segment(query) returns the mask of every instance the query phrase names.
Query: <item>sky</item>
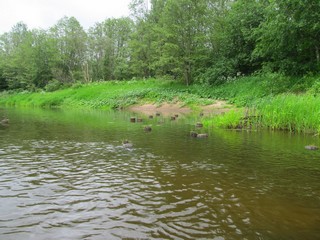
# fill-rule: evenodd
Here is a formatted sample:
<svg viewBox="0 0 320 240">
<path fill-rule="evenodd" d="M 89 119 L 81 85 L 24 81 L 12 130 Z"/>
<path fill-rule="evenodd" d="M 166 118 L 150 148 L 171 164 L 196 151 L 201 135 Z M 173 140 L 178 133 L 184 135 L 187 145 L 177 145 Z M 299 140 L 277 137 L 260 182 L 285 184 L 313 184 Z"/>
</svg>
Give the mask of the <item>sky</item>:
<svg viewBox="0 0 320 240">
<path fill-rule="evenodd" d="M 0 0 L 0 34 L 10 31 L 15 24 L 22 21 L 27 25 L 29 29 L 37 28 L 38 29 L 48 29 L 57 23 L 57 21 L 65 16 L 71 17 L 75 17 L 86 30 L 97 22 L 101 22 L 107 18 L 129 16 L 129 10 L 128 6 L 131 0 Z"/>
</svg>

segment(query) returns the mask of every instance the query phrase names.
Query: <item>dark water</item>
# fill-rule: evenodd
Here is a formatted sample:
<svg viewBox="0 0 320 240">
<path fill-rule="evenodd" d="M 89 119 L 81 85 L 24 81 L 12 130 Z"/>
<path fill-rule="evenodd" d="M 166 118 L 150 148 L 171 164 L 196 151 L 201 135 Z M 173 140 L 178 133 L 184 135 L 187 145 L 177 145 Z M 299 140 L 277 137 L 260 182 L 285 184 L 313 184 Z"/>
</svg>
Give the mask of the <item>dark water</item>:
<svg viewBox="0 0 320 240">
<path fill-rule="evenodd" d="M 198 117 L 180 117 L 175 123 L 164 118 L 164 123 L 158 124 L 160 117 L 141 123 L 129 123 L 131 112 L 88 112 L 0 109 L 0 116 L 7 115 L 11 121 L 10 126 L 0 126 L 0 239 L 192 239 L 320 239 L 320 151 L 307 151 L 303 147 L 308 144 L 319 144 L 319 138 L 305 135 L 291 135 L 287 133 L 219 131 L 212 132 L 208 139 L 192 139 L 188 135 Z M 123 147 L 121 141 L 129 139 L 135 147 L 129 149 Z M 144 124 L 151 124 L 153 129 L 149 134 L 143 131 Z"/>
</svg>

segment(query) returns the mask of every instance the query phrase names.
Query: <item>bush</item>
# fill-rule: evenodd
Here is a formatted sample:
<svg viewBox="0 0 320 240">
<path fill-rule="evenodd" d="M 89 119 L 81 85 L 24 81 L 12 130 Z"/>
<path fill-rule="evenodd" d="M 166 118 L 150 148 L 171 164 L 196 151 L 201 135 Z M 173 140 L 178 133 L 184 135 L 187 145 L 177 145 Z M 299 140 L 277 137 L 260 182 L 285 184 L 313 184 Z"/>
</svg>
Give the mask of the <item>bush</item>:
<svg viewBox="0 0 320 240">
<path fill-rule="evenodd" d="M 320 77 L 318 80 L 314 82 L 314 83 L 308 91 L 308 94 L 310 94 L 314 96 L 319 96 L 320 92 Z"/>
<path fill-rule="evenodd" d="M 56 91 L 60 89 L 62 85 L 58 80 L 54 79 L 45 86 L 45 90 L 48 92 L 51 92 Z"/>
</svg>

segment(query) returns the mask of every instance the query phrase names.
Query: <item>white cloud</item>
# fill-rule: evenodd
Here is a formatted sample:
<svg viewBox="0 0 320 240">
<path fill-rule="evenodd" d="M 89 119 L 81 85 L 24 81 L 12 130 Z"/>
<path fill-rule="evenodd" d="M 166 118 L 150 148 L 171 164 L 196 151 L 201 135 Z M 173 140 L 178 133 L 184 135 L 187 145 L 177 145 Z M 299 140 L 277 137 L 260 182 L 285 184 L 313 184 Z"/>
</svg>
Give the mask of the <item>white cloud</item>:
<svg viewBox="0 0 320 240">
<path fill-rule="evenodd" d="M 129 15 L 129 10 L 128 5 L 132 1 L 128 0 L 53 0 L 0 0 L 0 34 L 11 30 L 11 29 L 17 22 L 21 21 L 27 24 L 30 29 L 37 28 L 47 29 L 57 23 L 58 20 L 65 16 L 69 17 L 74 16 L 79 21 L 82 26 L 86 29 L 94 25 L 94 23 L 99 22 L 111 17 L 120 17 Z"/>
</svg>

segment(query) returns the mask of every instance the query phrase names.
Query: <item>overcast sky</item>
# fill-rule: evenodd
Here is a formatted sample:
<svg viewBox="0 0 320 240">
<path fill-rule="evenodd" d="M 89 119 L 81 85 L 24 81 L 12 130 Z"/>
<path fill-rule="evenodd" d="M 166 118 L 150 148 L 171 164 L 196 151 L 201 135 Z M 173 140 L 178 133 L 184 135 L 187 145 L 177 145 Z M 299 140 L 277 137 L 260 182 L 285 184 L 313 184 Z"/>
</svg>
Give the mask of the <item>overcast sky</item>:
<svg viewBox="0 0 320 240">
<path fill-rule="evenodd" d="M 74 16 L 86 30 L 97 22 L 101 22 L 107 18 L 116 17 L 129 16 L 129 10 L 128 6 L 131 0 L 0 0 L 0 34 L 10 31 L 15 24 L 21 21 L 27 24 L 29 29 L 38 28 L 47 29 L 57 23 L 58 20 L 65 16 L 69 17 Z"/>
</svg>

